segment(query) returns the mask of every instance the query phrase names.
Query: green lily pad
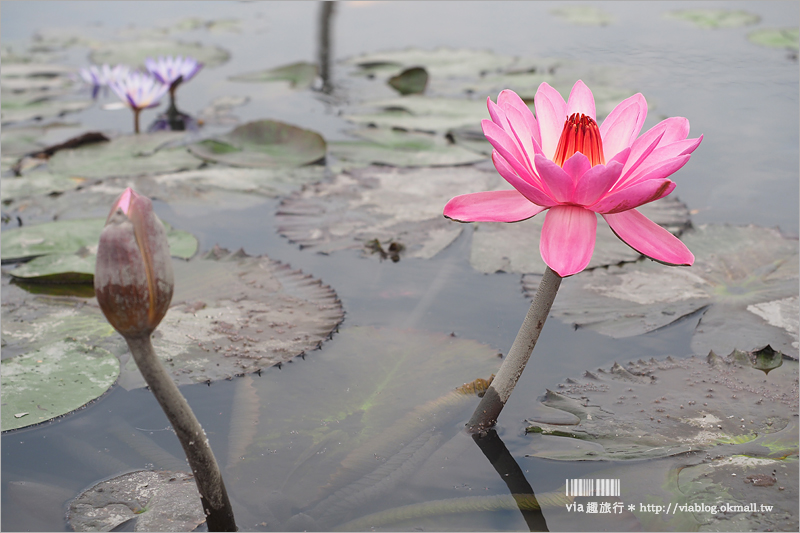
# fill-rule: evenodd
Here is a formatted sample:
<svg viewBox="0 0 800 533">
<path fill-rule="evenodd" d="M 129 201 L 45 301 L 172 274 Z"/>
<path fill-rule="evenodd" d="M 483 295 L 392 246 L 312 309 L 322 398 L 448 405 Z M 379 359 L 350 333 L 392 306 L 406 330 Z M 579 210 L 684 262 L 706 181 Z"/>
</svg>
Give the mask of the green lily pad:
<svg viewBox="0 0 800 533">
<path fill-rule="evenodd" d="M 705 225 L 683 234 L 683 241 L 696 256 L 695 265 L 687 268 L 673 268 L 646 261 L 582 273 L 563 285 L 552 309 L 552 314 L 579 327 L 588 328 L 613 337 L 623 337 L 640 334 L 660 328 L 706 308 L 692 336 L 692 349 L 697 353 L 715 352 L 727 353 L 735 349 L 753 351 L 768 344 L 785 354 L 798 357 L 798 240 L 782 236 L 777 229 L 712 225 Z M 538 285 L 538 276 L 525 276 L 522 281 L 527 294 L 532 295 Z"/>
<path fill-rule="evenodd" d="M 73 411 L 102 395 L 113 385 L 119 374 L 119 363 L 112 354 L 100 348 L 91 347 L 75 341 L 62 340 L 44 348 L 2 360 L 2 386 L 0 390 L 2 397 L 2 431 L 15 429 L 40 423 Z"/>
<path fill-rule="evenodd" d="M 3 202 L 7 202 L 33 196 L 62 192 L 78 188 L 86 182 L 85 178 L 67 176 L 54 174 L 44 171 L 36 171 L 38 172 L 28 173 L 23 176 L 17 177 L 4 177 L 0 186 Z"/>
<path fill-rule="evenodd" d="M 3 125 L 34 119 L 39 120 L 51 117 L 60 116 L 70 113 L 84 110 L 92 105 L 92 101 L 58 99 L 38 93 L 25 92 L 19 93 L 3 92 L 0 104 L 0 115 Z"/>
<path fill-rule="evenodd" d="M 381 164 L 402 167 L 461 165 L 475 163 L 486 159 L 486 157 L 448 141 L 446 137 L 419 132 L 409 132 L 379 128 L 365 128 L 350 133 L 368 141 L 341 141 L 329 143 L 331 155 L 344 160 L 364 166 L 371 164 Z"/>
<path fill-rule="evenodd" d="M 39 256 L 9 272 L 14 278 L 44 283 L 92 283 L 95 269 L 96 255 L 92 254 L 67 254 L 59 253 Z"/>
<path fill-rule="evenodd" d="M 397 169 L 386 167 L 371 167 L 351 170 L 337 175 L 329 182 L 323 182 L 294 193 L 282 201 L 277 213 L 278 231 L 291 241 L 311 250 L 326 253 L 347 249 L 363 249 L 366 243 L 377 239 L 381 242 L 395 241 L 401 243 L 410 257 L 430 258 L 454 241 L 465 226 L 443 218 L 441 208 L 451 198 L 453 190 L 490 190 L 504 183 L 494 169 L 466 166 L 435 168 Z"/>
<path fill-rule="evenodd" d="M 241 167 L 288 167 L 308 165 L 324 158 L 326 151 L 326 142 L 318 133 L 288 124 L 270 120 L 262 120 L 245 124 L 222 136 L 198 142 L 189 146 L 189 151 L 201 159 Z"/>
<path fill-rule="evenodd" d="M 400 73 L 392 77 L 388 80 L 388 84 L 396 90 L 402 95 L 416 94 L 420 94 L 424 93 L 428 82 L 428 74 L 424 67 L 413 67 L 404 70 Z"/>
<path fill-rule="evenodd" d="M 60 150 L 49 159 L 48 168 L 54 174 L 88 178 L 129 177 L 147 174 L 153 174 L 195 169 L 204 163 L 188 153 L 185 147 L 170 147 L 170 144 L 178 142 L 186 136 L 183 132 L 157 132 L 119 137 L 108 142 L 85 145 L 75 149 Z"/>
<path fill-rule="evenodd" d="M 287 81 L 292 88 L 305 88 L 310 86 L 316 78 L 318 74 L 318 68 L 316 64 L 305 62 L 298 62 L 276 68 L 260 71 L 231 76 L 228 79 L 232 81 L 247 82 L 264 82 Z"/>
<path fill-rule="evenodd" d="M 366 327 L 343 329 L 332 343 L 316 356 L 313 365 L 301 362 L 253 381 L 239 380 L 234 407 L 238 418 L 246 422 L 231 428 L 232 454 L 228 477 L 239 481 L 228 486 L 236 500 L 259 512 L 273 529 L 285 530 L 302 519 L 324 531 L 373 509 L 367 504 L 387 496 L 434 452 L 449 430 L 458 431 L 458 419 L 477 402 L 474 382 L 484 382 L 499 365 L 496 350 L 476 342 L 433 333 Z M 256 479 L 272 478 L 281 495 L 249 489 Z M 305 509 L 292 517 L 291 508 Z M 263 461 L 268 449 L 270 461 Z"/>
<path fill-rule="evenodd" d="M 763 46 L 778 48 L 784 48 L 794 50 L 798 50 L 800 46 L 799 42 L 800 38 L 800 30 L 796 28 L 764 28 L 748 33 L 747 37 L 750 42 Z"/>
<path fill-rule="evenodd" d="M 581 379 L 570 378 L 555 391 L 548 390 L 541 403 L 549 411 L 542 411 L 528 420 L 527 432 L 550 436 L 551 445 L 535 448 L 531 456 L 560 460 L 636 460 L 677 455 L 690 451 L 710 450 L 720 444 L 747 444 L 751 447 L 766 446 L 767 436 L 785 430 L 797 430 L 793 414 L 798 410 L 798 363 L 789 361 L 767 375 L 752 367 L 749 356 L 741 351 L 724 358 L 711 353 L 706 357 L 631 362 L 623 366 L 615 363 L 611 369 L 586 372 Z M 577 423 L 552 419 L 551 409 L 577 417 Z M 780 453 L 797 449 L 797 439 Z M 768 456 L 773 451 L 768 448 L 761 452 Z"/>
<path fill-rule="evenodd" d="M 222 48 L 207 46 L 200 43 L 191 43 L 174 41 L 156 38 L 140 38 L 136 40 L 104 43 L 98 46 L 90 53 L 89 58 L 94 64 L 126 64 L 134 66 L 143 65 L 146 57 L 169 56 L 189 56 L 204 64 L 204 68 L 210 68 L 218 66 L 228 61 L 230 57 L 230 53 Z"/>
<path fill-rule="evenodd" d="M 5 65 L 0 75 L 0 87 L 5 91 L 13 92 L 27 91 L 31 92 L 44 91 L 58 93 L 74 84 L 73 77 L 76 69 L 62 65 L 45 63 L 14 63 Z"/>
<path fill-rule="evenodd" d="M 406 97 L 365 102 L 361 107 L 343 117 L 357 124 L 431 132 L 444 132 L 450 129 L 477 124 L 488 116 L 485 101 L 480 101 L 452 98 L 425 97 L 417 95 L 410 95 Z"/>
<path fill-rule="evenodd" d="M 761 20 L 761 16 L 742 10 L 718 9 L 708 8 L 698 8 L 672 11 L 664 14 L 665 18 L 689 21 L 698 27 L 706 29 L 727 28 L 733 28 L 756 24 Z"/>
<path fill-rule="evenodd" d="M 530 219 L 515 223 L 494 223 L 484 222 L 475 224 L 470 261 L 473 267 L 484 273 L 503 272 L 534 273 L 543 274 L 546 266 L 540 254 L 539 245 L 544 218 L 543 213 Z M 588 267 L 589 269 L 637 260 L 642 256 L 616 237 L 602 218 L 598 217 L 595 249 Z M 675 197 L 669 196 L 657 201 L 643 205 L 639 209 L 644 215 L 666 228 L 675 235 L 680 235 L 689 224 L 689 212 L 687 207 Z"/>
<path fill-rule="evenodd" d="M 6 230 L 3 234 L 2 261 L 10 261 L 52 254 L 74 254 L 85 248 L 94 255 L 105 222 L 103 218 L 66 220 Z M 196 253 L 198 245 L 196 238 L 183 230 L 176 230 L 165 224 L 173 256 L 188 259 Z"/>
<path fill-rule="evenodd" d="M 344 63 L 359 67 L 361 74 L 369 74 L 381 70 L 397 73 L 407 68 L 422 66 L 435 78 L 446 77 L 476 76 L 489 72 L 497 71 L 509 66 L 515 62 L 515 57 L 499 55 L 487 50 L 479 50 L 457 49 L 443 47 L 432 50 L 426 50 L 415 48 L 410 48 L 403 50 L 372 53 L 350 58 Z"/>
<path fill-rule="evenodd" d="M 562 18 L 573 24 L 584 26 L 605 26 L 614 21 L 613 17 L 603 10 L 594 6 L 588 5 L 572 5 L 551 9 L 550 13 L 560 18 Z"/>
<path fill-rule="evenodd" d="M 127 473 L 99 483 L 86 490 L 70 502 L 67 517 L 68 523 L 74 531 L 111 531 L 124 524 L 127 531 L 193 531 L 206 520 L 193 474 L 184 472 L 145 470 Z"/>
</svg>

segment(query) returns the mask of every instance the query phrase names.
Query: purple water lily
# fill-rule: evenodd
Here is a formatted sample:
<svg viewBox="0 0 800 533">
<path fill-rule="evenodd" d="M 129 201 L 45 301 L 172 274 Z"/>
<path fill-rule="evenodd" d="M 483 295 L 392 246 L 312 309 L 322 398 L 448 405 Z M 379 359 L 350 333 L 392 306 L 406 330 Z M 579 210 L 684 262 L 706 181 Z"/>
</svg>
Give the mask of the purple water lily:
<svg viewBox="0 0 800 533">
<path fill-rule="evenodd" d="M 159 56 L 157 60 L 150 58 L 145 59 L 145 66 L 148 71 L 162 83 L 168 86 L 172 97 L 174 97 L 174 92 L 178 85 L 183 82 L 187 82 L 195 76 L 203 66 L 203 64 L 188 56 L 184 57 L 180 56 L 175 57 L 169 56 L 165 57 Z"/>
<path fill-rule="evenodd" d="M 131 107 L 134 112 L 134 125 L 135 133 L 139 133 L 139 115 L 142 109 L 150 108 L 159 105 L 161 99 L 167 91 L 169 87 L 148 74 L 135 71 L 130 73 L 122 79 L 109 82 L 109 86 L 117 95 L 121 100 Z"/>
<path fill-rule="evenodd" d="M 82 79 L 88 84 L 92 86 L 92 97 L 96 98 L 101 87 L 106 87 L 112 82 L 125 78 L 128 74 L 130 70 L 127 65 L 119 64 L 112 68 L 106 63 L 101 66 L 93 65 L 80 69 L 79 73 Z"/>
</svg>

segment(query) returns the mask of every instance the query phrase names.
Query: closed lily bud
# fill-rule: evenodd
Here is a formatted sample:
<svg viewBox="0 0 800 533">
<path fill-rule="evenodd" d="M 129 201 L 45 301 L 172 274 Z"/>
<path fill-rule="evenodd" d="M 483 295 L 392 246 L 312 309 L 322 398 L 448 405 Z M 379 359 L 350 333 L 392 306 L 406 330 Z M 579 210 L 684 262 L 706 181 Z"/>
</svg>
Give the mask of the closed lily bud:
<svg viewBox="0 0 800 533">
<path fill-rule="evenodd" d="M 150 199 L 127 188 L 113 205 L 100 238 L 94 280 L 95 294 L 102 310 L 111 325 L 126 338 L 150 335 L 166 314 L 173 295 L 174 279 L 169 246 L 164 226 L 154 213 Z"/>
</svg>

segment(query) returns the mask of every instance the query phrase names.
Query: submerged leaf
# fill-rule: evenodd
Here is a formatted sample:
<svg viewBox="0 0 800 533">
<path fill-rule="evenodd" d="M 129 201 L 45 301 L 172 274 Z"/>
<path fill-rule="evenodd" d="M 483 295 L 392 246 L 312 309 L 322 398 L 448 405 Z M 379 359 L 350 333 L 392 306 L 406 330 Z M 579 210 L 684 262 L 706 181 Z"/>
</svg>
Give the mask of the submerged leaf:
<svg viewBox="0 0 800 533">
<path fill-rule="evenodd" d="M 119 364 L 115 356 L 103 349 L 89 346 L 77 341 L 62 338 L 49 346 L 2 360 L 2 384 L 0 391 L 2 398 L 2 430 L 6 431 L 40 423 L 76 410 L 105 393 L 115 382 L 119 374 Z M 26 412 L 28 416 L 16 417 L 14 413 Z"/>
<path fill-rule="evenodd" d="M 238 501 L 271 516 L 270 527 L 284 530 L 297 521 L 325 530 L 373 510 L 369 503 L 387 495 L 416 470 L 448 434 L 458 430 L 458 419 L 478 401 L 471 391 L 476 389 L 461 385 L 480 377 L 487 378 L 498 366 L 497 352 L 486 345 L 441 334 L 366 327 L 345 328 L 312 362 L 299 363 L 251 382 L 240 381 L 241 387 L 255 387 L 259 396 L 258 433 L 254 436 L 247 432 L 248 444 L 235 446 L 245 455 L 230 471 L 228 478 L 238 480 L 228 486 Z M 270 478 L 280 490 L 279 497 L 250 489 L 252 480 Z M 250 406 L 242 413 L 251 421 L 255 416 Z M 292 517 L 291 508 L 304 510 Z M 262 460 L 268 449 L 270 461 Z"/>
<path fill-rule="evenodd" d="M 204 140 L 189 146 L 189 151 L 200 159 L 241 167 L 295 167 L 310 164 L 324 158 L 326 151 L 326 142 L 318 133 L 285 123 L 269 120 L 262 120 L 248 123 L 238 127 L 226 134 L 213 139 Z"/>
<path fill-rule="evenodd" d="M 778 230 L 751 226 L 704 225 L 683 234 L 682 239 L 696 257 L 695 265 L 687 268 L 671 268 L 648 260 L 606 269 L 596 269 L 571 278 L 564 283 L 552 309 L 553 315 L 578 327 L 587 328 L 615 337 L 624 337 L 652 331 L 707 307 L 691 339 L 694 353 L 706 353 L 711 350 L 726 354 L 735 349 L 751 351 L 769 344 L 782 353 L 798 357 L 798 240 L 784 237 Z M 539 276 L 526 275 L 523 279 L 526 294 L 532 295 L 538 285 Z"/>
<path fill-rule="evenodd" d="M 457 167 L 402 169 L 375 167 L 356 169 L 337 175 L 329 182 L 322 182 L 291 195 L 282 202 L 277 214 L 280 233 L 296 243 L 322 253 L 346 249 L 360 249 L 369 241 L 376 239 L 382 242 L 393 240 L 403 242 L 410 257 L 431 258 L 458 237 L 464 226 L 442 217 L 442 206 L 450 199 L 453 190 L 473 189 L 486 190 L 495 188 L 502 184 L 502 179 L 492 170 L 482 170 L 474 166 Z"/>
<path fill-rule="evenodd" d="M 611 369 L 586 372 L 581 379 L 570 378 L 555 391 L 548 391 L 541 401 L 543 405 L 577 416 L 580 421 L 555 424 L 548 416 L 528 419 L 528 432 L 553 436 L 536 446 L 532 456 L 563 460 L 634 460 L 678 455 L 689 451 L 708 450 L 720 444 L 740 444 L 749 443 L 749 447 L 764 447 L 763 455 L 785 454 L 797 449 L 797 439 L 787 441 L 785 449 L 776 450 L 769 435 L 783 431 L 796 431 L 796 415 L 798 408 L 798 363 L 792 360 L 767 375 L 753 367 L 747 355 L 737 352 L 724 359 L 711 352 L 708 357 L 630 362 L 623 366 L 615 363 Z"/>
<path fill-rule="evenodd" d="M 190 473 L 169 471 L 134 471 L 99 483 L 83 492 L 69 504 L 67 520 L 74 531 L 193 531 L 206 520 L 194 477 Z"/>
</svg>

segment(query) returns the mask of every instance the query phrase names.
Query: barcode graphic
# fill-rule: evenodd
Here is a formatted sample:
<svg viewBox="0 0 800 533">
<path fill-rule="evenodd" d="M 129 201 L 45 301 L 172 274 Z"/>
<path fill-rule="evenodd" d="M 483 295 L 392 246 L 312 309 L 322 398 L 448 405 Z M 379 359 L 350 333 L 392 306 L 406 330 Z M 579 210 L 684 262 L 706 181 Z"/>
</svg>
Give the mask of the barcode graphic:
<svg viewBox="0 0 800 533">
<path fill-rule="evenodd" d="M 590 478 L 586 479 L 566 479 L 566 495 L 574 497 L 583 496 L 607 496 L 616 497 L 620 496 L 620 479 L 597 479 Z"/>
</svg>

